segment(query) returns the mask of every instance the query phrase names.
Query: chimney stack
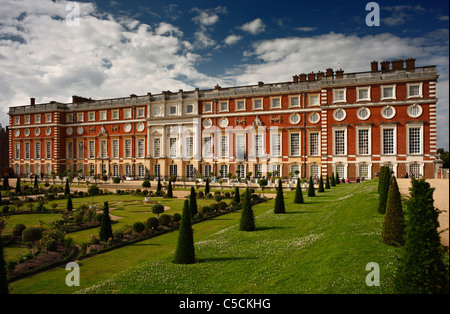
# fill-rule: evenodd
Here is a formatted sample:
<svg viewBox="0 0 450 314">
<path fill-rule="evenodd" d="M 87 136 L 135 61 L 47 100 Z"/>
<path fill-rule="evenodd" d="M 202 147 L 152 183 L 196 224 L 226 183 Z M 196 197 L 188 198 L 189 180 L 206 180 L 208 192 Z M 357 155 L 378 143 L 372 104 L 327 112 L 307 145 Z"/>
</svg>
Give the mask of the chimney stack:
<svg viewBox="0 0 450 314">
<path fill-rule="evenodd" d="M 30 98 L 30 105 L 33 106 L 35 105 L 35 98 Z"/>
<path fill-rule="evenodd" d="M 338 70 L 336 70 L 336 78 L 340 79 L 344 78 L 343 77 L 344 70 L 340 69 Z"/>
<path fill-rule="evenodd" d="M 371 62 L 371 71 L 373 72 L 377 72 L 378 70 L 378 62 L 374 60 L 374 61 Z"/>
<path fill-rule="evenodd" d="M 293 83 L 298 83 L 299 78 L 298 75 L 294 75 L 293 78 Z"/>
<path fill-rule="evenodd" d="M 380 63 L 381 65 L 381 71 L 384 72 L 388 72 L 390 70 L 389 67 L 390 62 L 385 60 Z"/>
<path fill-rule="evenodd" d="M 334 72 L 332 68 L 328 68 L 327 70 L 326 68 L 326 76 L 333 76 L 334 74 Z"/>
<path fill-rule="evenodd" d="M 391 62 L 392 66 L 392 70 L 402 70 L 404 67 L 404 60 L 400 59 L 395 59 L 397 60 L 392 60 Z"/>
<path fill-rule="evenodd" d="M 411 58 L 406 59 L 406 70 L 410 72 L 414 72 L 415 66 L 415 61 L 416 59 L 411 57 Z"/>
</svg>

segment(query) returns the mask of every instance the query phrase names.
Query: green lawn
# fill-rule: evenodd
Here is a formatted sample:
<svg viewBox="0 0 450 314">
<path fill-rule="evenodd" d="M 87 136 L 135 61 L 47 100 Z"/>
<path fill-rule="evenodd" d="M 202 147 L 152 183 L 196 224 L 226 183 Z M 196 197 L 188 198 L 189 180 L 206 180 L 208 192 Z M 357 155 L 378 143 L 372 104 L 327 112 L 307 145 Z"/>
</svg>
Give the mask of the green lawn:
<svg viewBox="0 0 450 314">
<path fill-rule="evenodd" d="M 178 232 L 173 232 L 80 261 L 80 287 L 67 287 L 64 280 L 68 272 L 62 267 L 29 277 L 10 284 L 10 292 L 15 293 L 234 293 L 389 293 L 393 290 L 390 285 L 395 263 L 395 257 L 400 249 L 383 245 L 380 240 L 382 216 L 377 213 L 377 179 L 359 184 L 342 184 L 323 193 L 316 193 L 317 197 L 309 198 L 304 191 L 305 205 L 293 204 L 294 192 L 285 192 L 287 214 L 273 215 L 273 201 L 254 206 L 257 232 L 243 232 L 238 230 L 240 211 L 232 213 L 194 225 L 194 235 L 197 263 L 192 265 L 177 265 L 172 263 L 172 255 L 175 249 Z M 380 287 L 366 286 L 366 276 L 370 273 L 364 269 L 369 262 L 377 262 L 380 267 Z M 123 212 L 125 218 L 132 222 L 134 213 L 125 207 L 123 210 L 111 210 L 113 216 Z M 170 200 L 175 208 L 181 199 Z M 143 210 L 136 208 L 137 213 Z"/>
</svg>

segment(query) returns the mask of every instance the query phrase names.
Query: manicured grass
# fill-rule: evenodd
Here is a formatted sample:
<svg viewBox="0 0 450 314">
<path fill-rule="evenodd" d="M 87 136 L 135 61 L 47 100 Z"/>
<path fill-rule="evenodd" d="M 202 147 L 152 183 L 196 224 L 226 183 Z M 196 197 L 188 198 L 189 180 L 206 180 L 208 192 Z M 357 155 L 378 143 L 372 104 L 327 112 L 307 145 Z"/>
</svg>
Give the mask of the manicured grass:
<svg viewBox="0 0 450 314">
<path fill-rule="evenodd" d="M 246 293 L 392 293 L 391 281 L 396 255 L 400 249 L 384 245 L 380 242 L 382 217 L 377 211 L 377 179 L 359 184 L 342 184 L 314 197 L 305 197 L 306 204 L 293 204 L 294 192 L 285 192 L 286 214 L 273 214 L 274 200 L 253 207 L 257 232 L 244 232 L 238 230 L 240 211 L 232 213 L 193 225 L 197 263 L 190 265 L 178 265 L 172 263 L 178 232 L 173 232 L 80 261 L 80 287 L 67 287 L 64 281 L 68 272 L 63 268 L 55 269 L 12 283 L 9 290 L 14 293 Z M 370 273 L 364 269 L 369 262 L 377 262 L 380 268 L 380 286 L 366 286 L 366 276 Z"/>
</svg>

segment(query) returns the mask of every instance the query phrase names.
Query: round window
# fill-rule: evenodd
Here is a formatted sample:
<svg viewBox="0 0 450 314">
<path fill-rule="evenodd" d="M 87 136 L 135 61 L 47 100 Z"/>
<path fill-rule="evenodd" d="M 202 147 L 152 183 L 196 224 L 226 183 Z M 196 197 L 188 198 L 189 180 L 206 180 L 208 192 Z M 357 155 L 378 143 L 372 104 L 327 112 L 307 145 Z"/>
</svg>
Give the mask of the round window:
<svg viewBox="0 0 450 314">
<path fill-rule="evenodd" d="M 20 129 L 16 129 L 14 134 L 15 134 L 16 137 L 19 137 L 20 135 Z"/>
<path fill-rule="evenodd" d="M 339 108 L 334 111 L 333 116 L 336 121 L 343 121 L 346 117 L 346 111 L 344 110 L 345 109 Z"/>
<path fill-rule="evenodd" d="M 227 118 L 223 118 L 219 120 L 219 126 L 223 128 L 227 127 L 228 125 L 228 120 Z"/>
<path fill-rule="evenodd" d="M 35 131 L 35 136 L 39 136 L 41 132 L 39 128 L 36 128 Z"/>
<path fill-rule="evenodd" d="M 144 131 L 145 127 L 144 123 L 139 123 L 137 126 L 137 131 L 140 132 Z"/>
<path fill-rule="evenodd" d="M 83 126 L 82 128 L 81 126 L 77 128 L 77 133 L 78 135 L 82 135 L 84 131 Z"/>
<path fill-rule="evenodd" d="M 126 124 L 124 127 L 124 131 L 128 133 L 130 132 L 132 128 L 131 124 Z"/>
<path fill-rule="evenodd" d="M 205 119 L 203 122 L 204 129 L 205 128 L 210 128 L 212 126 L 212 122 L 211 119 Z"/>
<path fill-rule="evenodd" d="M 417 104 L 412 104 L 414 105 L 409 106 L 407 110 L 408 115 L 413 118 L 417 118 L 420 117 L 423 111 L 422 107 L 421 106 Z"/>
<path fill-rule="evenodd" d="M 50 135 L 52 133 L 52 129 L 49 127 L 47 127 L 45 133 L 47 134 L 45 135 Z"/>
<path fill-rule="evenodd" d="M 320 118 L 319 114 L 315 112 L 309 115 L 309 121 L 314 124 L 318 122 L 319 122 Z"/>
<path fill-rule="evenodd" d="M 25 128 L 24 135 L 28 137 L 30 134 L 30 130 L 27 128 L 26 130 Z"/>
<path fill-rule="evenodd" d="M 363 108 L 358 109 L 357 113 L 357 117 L 361 120 L 367 120 L 370 116 L 371 113 L 369 109 L 365 107 L 361 107 Z"/>
<path fill-rule="evenodd" d="M 381 113 L 382 117 L 386 119 L 390 119 L 394 117 L 396 113 L 395 108 L 391 106 L 385 106 L 381 111 Z"/>
<path fill-rule="evenodd" d="M 299 123 L 301 119 L 299 114 L 297 113 L 295 113 L 291 115 L 289 119 L 291 124 L 297 124 Z"/>
<path fill-rule="evenodd" d="M 66 129 L 66 134 L 70 136 L 71 135 L 73 134 L 73 129 L 70 127 Z"/>
</svg>

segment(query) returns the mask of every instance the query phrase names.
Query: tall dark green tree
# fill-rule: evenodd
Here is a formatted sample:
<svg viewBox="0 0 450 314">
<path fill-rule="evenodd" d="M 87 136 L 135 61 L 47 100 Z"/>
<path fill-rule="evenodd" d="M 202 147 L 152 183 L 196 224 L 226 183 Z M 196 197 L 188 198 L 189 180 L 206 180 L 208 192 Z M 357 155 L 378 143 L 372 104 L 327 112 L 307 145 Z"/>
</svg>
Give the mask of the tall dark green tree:
<svg viewBox="0 0 450 314">
<path fill-rule="evenodd" d="M 190 264 L 195 263 L 195 252 L 193 234 L 192 226 L 191 221 L 191 214 L 189 201 L 185 199 L 179 231 L 177 246 L 175 253 L 174 261 L 172 262 L 179 264 Z"/>
<path fill-rule="evenodd" d="M 209 192 L 210 194 L 210 190 L 209 181 L 210 181 L 209 178 L 206 178 L 205 190 L 204 194 L 205 192 L 205 197 Z"/>
<path fill-rule="evenodd" d="M 3 179 L 2 191 L 3 190 L 8 190 L 9 188 L 9 179 L 8 175 L 5 175 Z"/>
<path fill-rule="evenodd" d="M 198 213 L 198 209 L 197 205 L 195 188 L 193 187 L 191 187 L 189 203 L 189 206 L 191 214 L 192 220 L 197 213 Z"/>
<path fill-rule="evenodd" d="M 389 167 L 382 167 L 382 171 L 380 171 L 379 194 L 378 207 L 378 211 L 380 214 L 384 214 L 386 210 L 386 205 L 389 191 L 390 181 L 390 174 Z"/>
<path fill-rule="evenodd" d="M 308 191 L 308 197 L 315 197 L 315 193 L 314 184 L 312 176 L 310 176 Z"/>
<path fill-rule="evenodd" d="M 242 211 L 240 223 L 240 230 L 243 231 L 255 231 L 255 223 L 251 200 L 251 195 L 248 188 L 246 188 L 242 205 Z"/>
<path fill-rule="evenodd" d="M 235 190 L 234 196 L 233 200 L 238 204 L 240 202 L 240 198 L 239 187 L 236 187 Z"/>
<path fill-rule="evenodd" d="M 157 193 L 161 192 L 162 187 L 160 179 L 160 177 L 158 177 L 157 187 L 156 192 L 159 192 Z"/>
<path fill-rule="evenodd" d="M 66 178 L 65 188 L 64 192 L 64 196 L 70 195 L 70 191 L 69 182 L 68 178 Z"/>
<path fill-rule="evenodd" d="M 66 207 L 67 211 L 71 211 L 73 210 L 73 206 L 72 199 L 70 195 L 70 193 L 67 200 L 67 202 Z"/>
<path fill-rule="evenodd" d="M 423 179 L 417 180 L 413 178 L 411 181 L 410 197 L 406 203 L 406 207 L 405 249 L 402 256 L 400 257 L 394 282 L 397 293 L 410 294 L 430 294 L 449 293 L 449 281 L 448 262 L 444 264 L 444 255 L 446 254 L 441 242 L 438 231 L 439 224 L 438 220 L 439 210 L 434 207 L 433 195 L 434 189 L 430 187 L 430 184 Z"/>
<path fill-rule="evenodd" d="M 301 186 L 300 179 L 299 177 L 297 180 L 297 182 L 295 196 L 294 203 L 299 204 L 303 204 L 304 202 L 304 200 Z"/>
<path fill-rule="evenodd" d="M 276 214 L 280 214 L 285 213 L 285 207 L 283 191 L 282 185 L 282 181 L 283 180 L 279 179 L 279 183 L 277 189 L 277 193 L 276 195 L 274 213 Z"/>
<path fill-rule="evenodd" d="M 8 283 L 7 277 L 6 264 L 4 254 L 3 245 L 1 237 L 0 238 L 0 295 L 4 295 L 9 294 Z"/>
<path fill-rule="evenodd" d="M 405 223 L 401 199 L 401 197 L 396 179 L 397 178 L 393 177 L 391 179 L 386 207 L 386 211 L 384 217 L 382 229 L 382 242 L 388 245 L 398 246 L 402 246 L 404 242 Z"/>
<path fill-rule="evenodd" d="M 331 186 L 334 186 L 332 187 L 336 186 L 335 180 L 335 176 L 333 171 L 331 177 L 331 183 L 330 181 Z"/>
<path fill-rule="evenodd" d="M 326 178 L 325 189 L 330 189 L 330 182 L 328 174 Z"/>
<path fill-rule="evenodd" d="M 38 177 L 36 174 L 34 177 L 34 188 L 38 188 L 39 187 L 38 184 Z"/>
<path fill-rule="evenodd" d="M 325 192 L 324 188 L 323 179 L 322 175 L 320 175 L 318 190 L 318 192 Z"/>
<path fill-rule="evenodd" d="M 21 194 L 21 188 L 20 177 L 17 177 L 15 191 L 16 194 L 19 195 Z"/>
<path fill-rule="evenodd" d="M 340 184 L 340 179 L 338 174 L 336 171 L 335 180 L 335 184 L 338 185 Z"/>
<path fill-rule="evenodd" d="M 169 180 L 167 192 L 167 197 L 171 198 L 173 197 L 172 184 L 170 178 Z"/>
<path fill-rule="evenodd" d="M 108 241 L 109 238 L 113 238 L 113 234 L 112 230 L 110 217 L 109 212 L 109 207 L 108 202 L 104 202 L 103 213 L 101 222 L 100 226 L 99 237 L 101 241 Z"/>
</svg>

